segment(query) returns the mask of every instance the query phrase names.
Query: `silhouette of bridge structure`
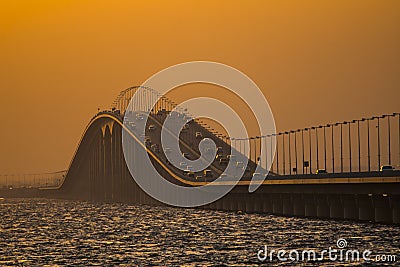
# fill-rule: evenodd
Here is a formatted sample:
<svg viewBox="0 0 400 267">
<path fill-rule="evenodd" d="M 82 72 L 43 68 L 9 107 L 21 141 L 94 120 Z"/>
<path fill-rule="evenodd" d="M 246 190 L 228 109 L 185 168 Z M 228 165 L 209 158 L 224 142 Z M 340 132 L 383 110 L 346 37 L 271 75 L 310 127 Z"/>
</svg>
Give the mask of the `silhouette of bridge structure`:
<svg viewBox="0 0 400 267">
<path fill-rule="evenodd" d="M 130 174 L 125 159 L 122 146 L 122 132 L 126 131 L 132 137 L 131 142 L 138 143 L 142 141 L 154 167 L 168 181 L 183 186 L 199 186 L 209 183 L 223 173 L 232 147 L 242 156 L 235 159 L 238 168 L 243 168 L 244 174 L 233 190 L 220 199 L 201 208 L 236 211 L 257 212 L 292 216 L 360 220 L 389 223 L 400 223 L 400 113 L 396 113 L 310 127 L 248 138 L 230 137 L 209 126 L 205 120 L 193 117 L 188 110 L 152 89 L 138 86 L 129 88 L 121 92 L 113 103 L 111 109 L 98 112 L 90 121 L 85 130 L 68 169 L 59 185 L 35 191 L 35 195 L 41 196 L 111 202 L 123 202 L 154 205 L 165 205 L 145 193 L 137 184 Z M 192 119 L 178 136 L 181 153 L 191 160 L 199 158 L 201 154 L 199 143 L 206 137 L 214 141 L 218 149 L 217 155 L 207 169 L 199 172 L 183 171 L 169 162 L 165 150 L 161 145 L 161 130 L 166 119 L 172 116 L 176 119 Z M 247 187 L 254 175 L 266 175 L 269 163 L 272 167 L 259 189 L 252 193 L 248 192 Z M 133 111 L 129 109 L 129 104 L 134 94 L 139 94 Z M 124 115 L 128 112 L 137 112 L 131 115 L 134 120 L 124 121 Z M 149 120 L 145 121 L 138 110 L 149 112 Z M 145 133 L 135 132 L 139 124 L 145 124 Z M 257 163 L 266 173 L 255 173 Z M 148 101 L 156 103 L 149 111 L 146 104 Z M 261 157 L 262 146 L 266 150 L 265 157 Z M 274 154 L 272 147 L 274 141 L 277 146 Z M 246 158 L 246 151 L 250 156 Z"/>
</svg>

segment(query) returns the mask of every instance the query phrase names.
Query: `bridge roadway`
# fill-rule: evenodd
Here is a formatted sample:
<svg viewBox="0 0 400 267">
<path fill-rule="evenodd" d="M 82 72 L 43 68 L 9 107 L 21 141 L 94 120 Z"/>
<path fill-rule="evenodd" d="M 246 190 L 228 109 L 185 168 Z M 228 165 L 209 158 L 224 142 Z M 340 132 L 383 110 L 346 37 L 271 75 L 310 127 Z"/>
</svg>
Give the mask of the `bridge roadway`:
<svg viewBox="0 0 400 267">
<path fill-rule="evenodd" d="M 252 193 L 248 193 L 248 186 L 250 182 L 251 172 L 245 175 L 231 192 L 217 201 L 201 208 L 235 211 L 256 212 L 292 216 L 357 220 L 400 224 L 400 170 L 391 172 L 345 173 L 310 175 L 301 175 L 281 176 L 270 174 L 259 189 Z M 119 114 L 115 112 L 99 112 L 90 122 L 86 128 L 72 159 L 63 183 L 57 188 L 45 189 L 35 192 L 36 196 L 111 202 L 123 202 L 154 205 L 164 205 L 143 192 L 131 176 L 126 165 L 122 149 L 122 129 L 127 130 L 133 139 L 145 148 L 150 156 L 155 167 L 162 176 L 172 182 L 186 186 L 197 186 L 206 184 L 210 181 L 200 181 L 184 176 L 181 170 L 173 167 L 167 163 L 165 157 L 142 144 L 132 130 L 125 127 Z M 195 151 L 198 143 L 190 145 L 180 136 L 181 148 L 195 157 L 199 157 L 199 151 Z M 208 136 L 226 148 L 225 143 L 199 125 L 195 125 L 194 131 L 201 131 L 204 136 Z M 210 167 L 215 178 L 224 170 L 215 160 Z M 150 120 L 160 128 L 162 122 L 153 115 Z M 227 183 L 216 183 L 216 186 L 223 186 Z M 254 166 L 254 162 L 250 162 L 249 167 Z"/>
</svg>

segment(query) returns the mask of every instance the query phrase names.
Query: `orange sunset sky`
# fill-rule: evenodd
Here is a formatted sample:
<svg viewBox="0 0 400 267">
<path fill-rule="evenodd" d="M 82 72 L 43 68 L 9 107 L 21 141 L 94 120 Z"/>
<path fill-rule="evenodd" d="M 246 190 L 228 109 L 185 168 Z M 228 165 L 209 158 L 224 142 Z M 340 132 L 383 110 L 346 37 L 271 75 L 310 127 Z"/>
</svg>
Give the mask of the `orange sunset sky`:
<svg viewBox="0 0 400 267">
<path fill-rule="evenodd" d="M 85 127 L 98 108 L 108 108 L 119 91 L 133 85 L 139 85 L 151 75 L 171 65 L 194 60 L 206 60 L 224 63 L 243 71 L 257 83 L 270 103 L 279 131 L 400 111 L 400 1 L 231 1 L 144 1 L 122 0 L 111 1 L 95 0 L 1 0 L 0 5 L 0 104 L 1 114 L 0 149 L 0 173 L 21 173 L 55 171 L 67 168 Z"/>
</svg>

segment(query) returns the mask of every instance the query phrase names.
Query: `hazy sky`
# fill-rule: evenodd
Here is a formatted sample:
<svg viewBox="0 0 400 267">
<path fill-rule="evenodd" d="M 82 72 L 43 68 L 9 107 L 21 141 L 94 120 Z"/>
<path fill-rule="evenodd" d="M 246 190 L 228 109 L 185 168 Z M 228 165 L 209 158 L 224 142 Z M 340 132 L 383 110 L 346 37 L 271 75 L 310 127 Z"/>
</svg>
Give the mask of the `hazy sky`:
<svg viewBox="0 0 400 267">
<path fill-rule="evenodd" d="M 0 86 L 1 90 L 0 173 L 16 173 L 64 170 L 70 161 L 86 125 L 98 108 L 108 108 L 119 91 L 142 82 L 157 71 L 174 64 L 196 60 L 207 60 L 225 63 L 243 71 L 257 83 L 267 98 L 274 114 L 278 130 L 283 130 L 400 111 L 400 1 L 231 1 L 151 1 L 53 0 L 1 0 L 0 5 Z"/>
</svg>

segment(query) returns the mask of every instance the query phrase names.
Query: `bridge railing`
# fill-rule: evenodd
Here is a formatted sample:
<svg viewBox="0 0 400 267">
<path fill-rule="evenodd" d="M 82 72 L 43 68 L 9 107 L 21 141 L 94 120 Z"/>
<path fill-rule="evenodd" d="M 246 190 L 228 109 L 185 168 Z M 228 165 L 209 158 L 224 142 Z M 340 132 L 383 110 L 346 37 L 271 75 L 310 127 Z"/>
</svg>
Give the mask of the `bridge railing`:
<svg viewBox="0 0 400 267">
<path fill-rule="evenodd" d="M 226 136 L 204 123 L 195 120 L 223 142 L 233 146 L 244 154 L 250 150 L 250 160 L 254 162 L 260 162 L 262 168 L 267 168 L 267 163 L 273 158 L 271 172 L 280 175 L 310 174 L 323 171 L 334 173 L 370 172 L 379 171 L 381 166 L 388 165 L 400 170 L 400 113 L 393 113 L 379 116 L 326 124 L 281 132 L 264 136 L 256 136 L 248 138 L 238 138 Z M 151 109 L 151 113 L 156 114 L 160 111 L 171 111 L 175 108 L 186 115 L 192 117 L 186 108 L 178 105 L 170 99 L 160 94 L 155 89 L 136 86 L 122 91 L 113 103 L 112 110 L 119 110 L 121 117 L 127 109 L 130 101 L 136 92 L 139 96 L 134 104 L 134 110 L 142 110 L 147 111 Z M 265 158 L 260 158 L 262 143 L 266 149 Z M 276 139 L 276 153 L 271 150 L 272 139 Z M 157 103 L 152 107 L 148 106 L 148 103 Z M 250 141 L 250 147 L 245 146 Z"/>
</svg>

